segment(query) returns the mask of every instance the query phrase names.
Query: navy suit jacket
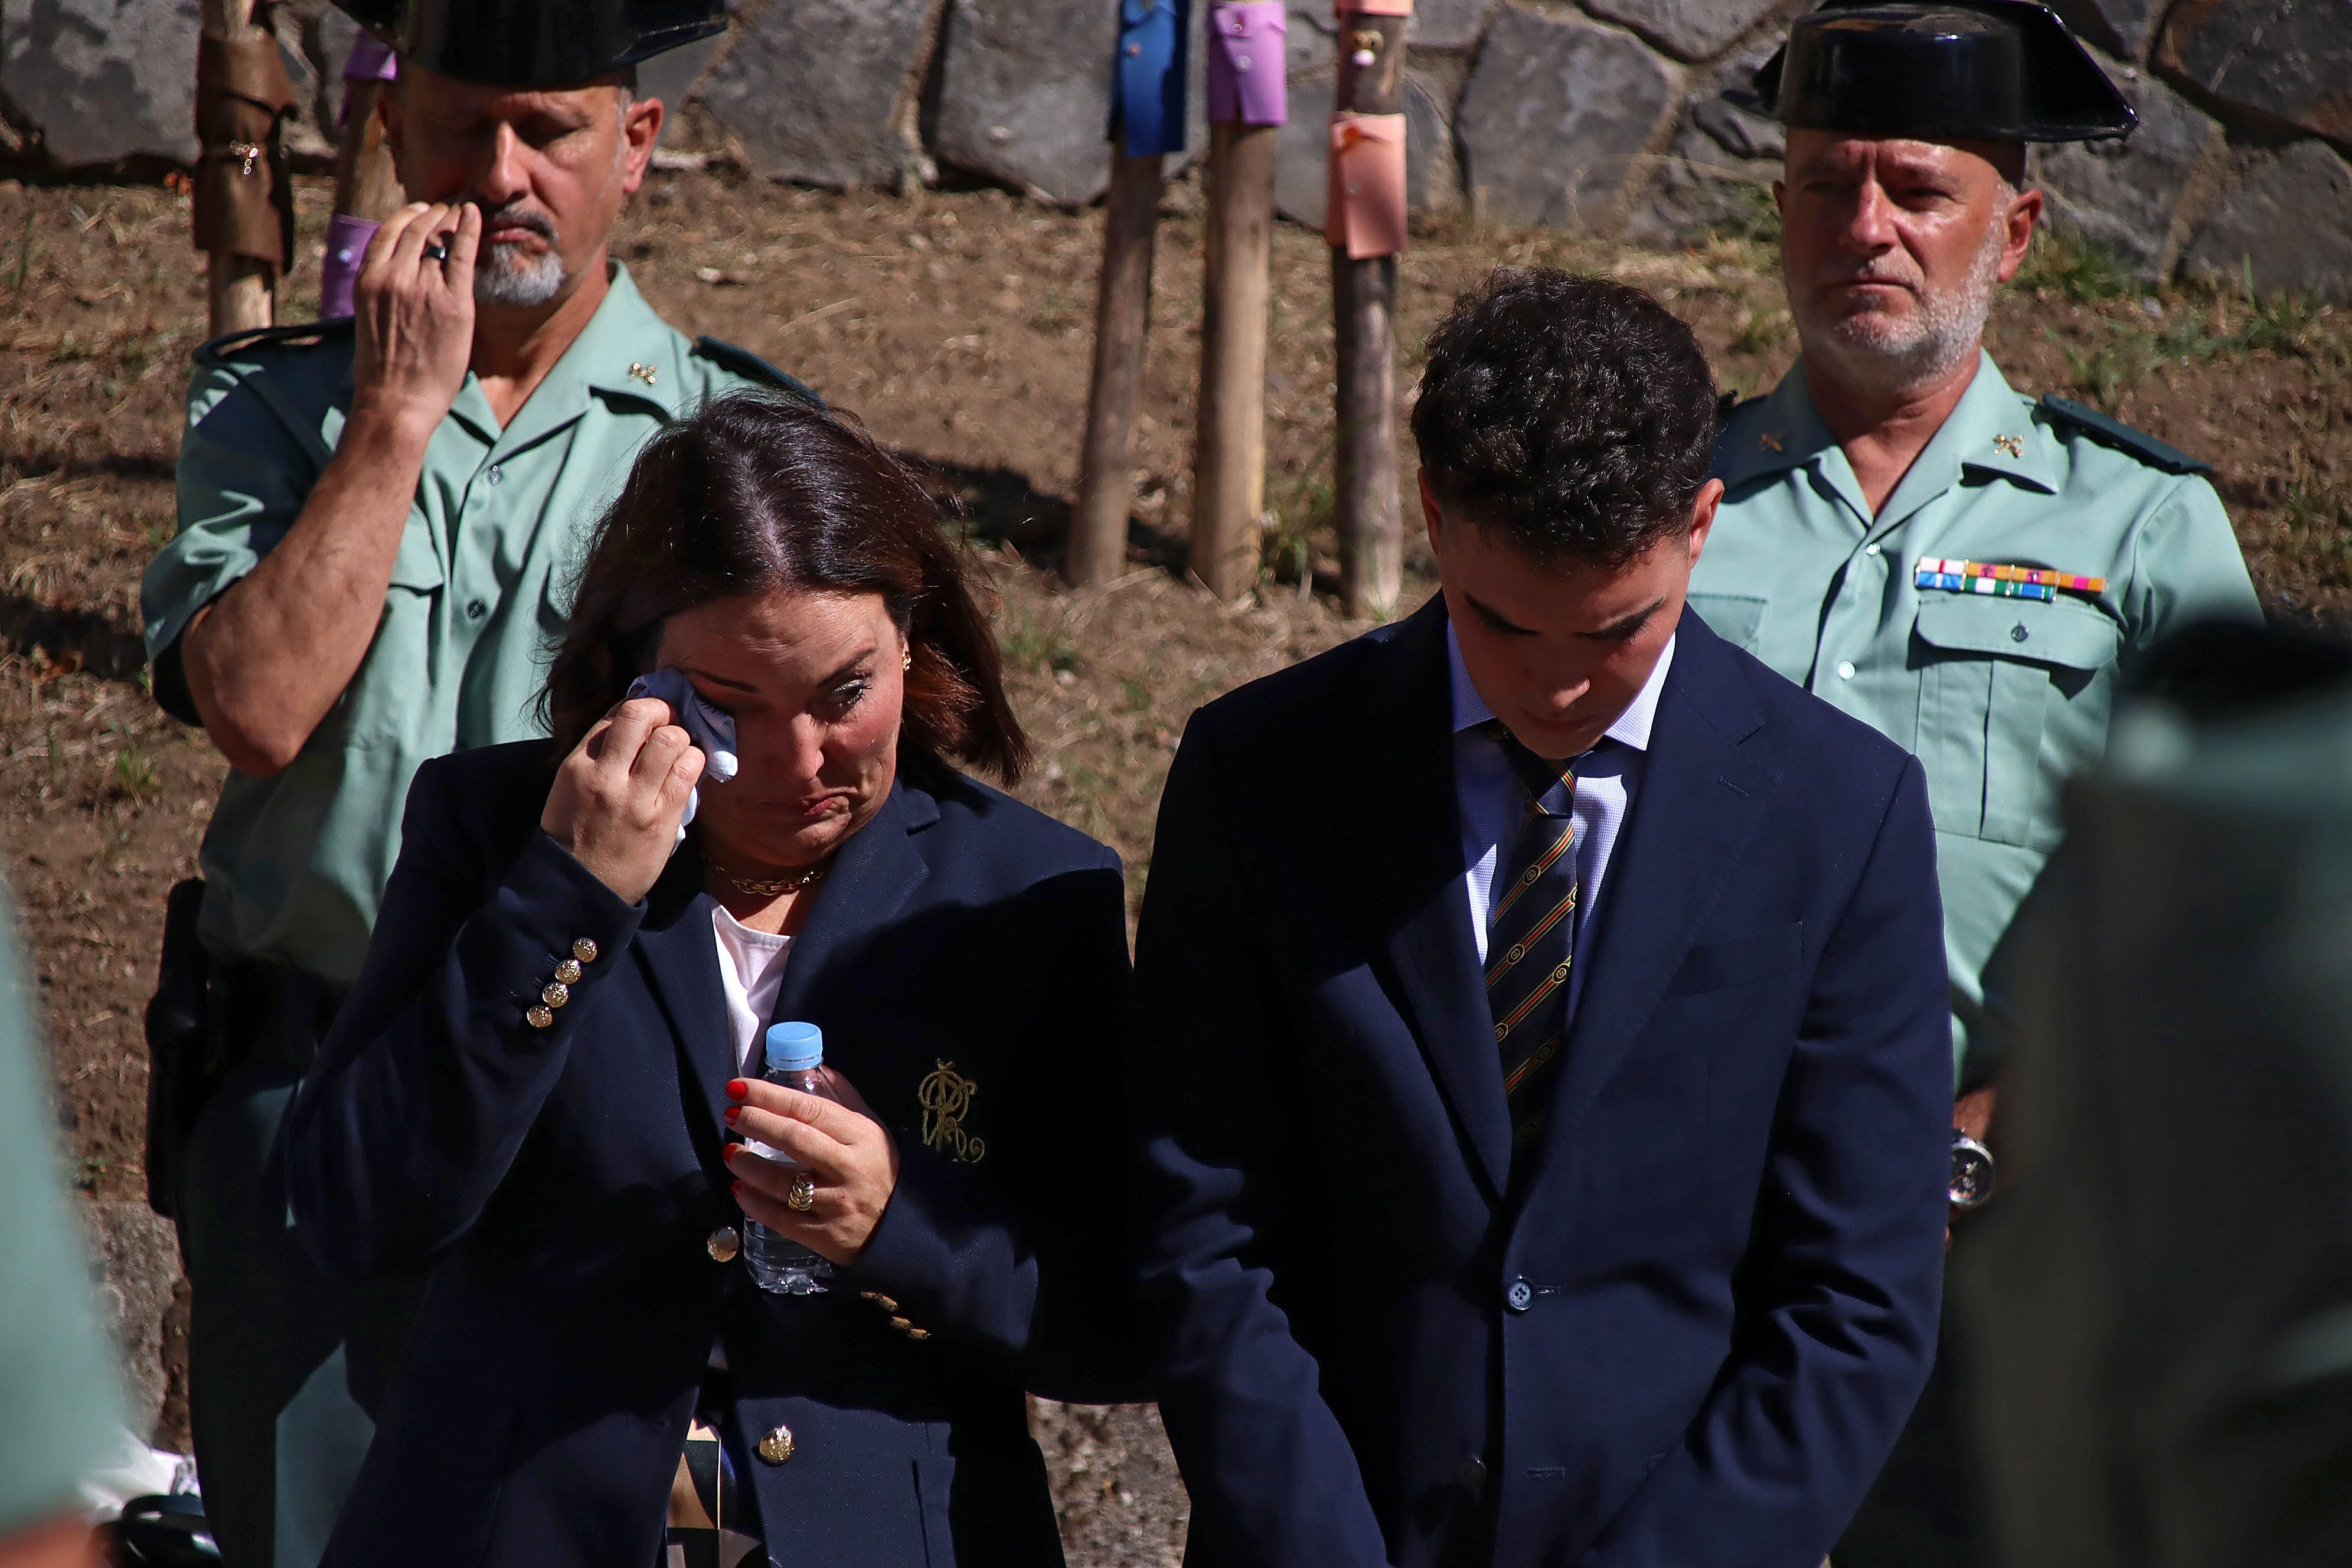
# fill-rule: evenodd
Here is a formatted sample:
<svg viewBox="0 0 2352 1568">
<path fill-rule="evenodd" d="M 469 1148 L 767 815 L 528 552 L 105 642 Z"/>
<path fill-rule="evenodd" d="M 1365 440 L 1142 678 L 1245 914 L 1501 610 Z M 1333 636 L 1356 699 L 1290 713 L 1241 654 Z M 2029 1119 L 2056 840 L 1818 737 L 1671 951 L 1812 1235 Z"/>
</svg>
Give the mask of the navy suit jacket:
<svg viewBox="0 0 2352 1568">
<path fill-rule="evenodd" d="M 1512 1174 L 1512 1130 L 1470 924 L 1456 816 L 1443 601 L 1404 621 L 1238 690 L 1195 715 L 1168 778 L 1139 939 L 1129 1089 L 1140 1135 L 1144 1307 L 1160 1357 L 1161 1409 L 1194 1504 L 1190 1563 L 1307 1568 L 1444 1563 L 1643 1568 L 1817 1568 L 1889 1451 L 1930 1366 L 1939 1300 L 1950 1094 L 1948 1006 L 1928 803 L 1916 761 L 1684 616 L 1639 789 L 1612 860 L 1544 1133 Z"/>
<path fill-rule="evenodd" d="M 644 1565 L 654 1560 L 688 1424 L 714 1342 L 723 1342 L 748 1434 L 787 1425 L 798 1445 L 787 1464 L 750 1464 L 769 1536 L 784 1561 L 887 1565 L 1058 1563 L 1061 1555 L 1044 1466 L 1026 1427 L 1024 1389 L 1076 1400 L 1137 1396 L 1120 1223 L 1118 1050 L 1129 972 L 1118 861 L 1097 843 L 966 778 L 900 783 L 880 813 L 846 843 L 790 953 L 774 1016 L 820 1024 L 827 1055 L 897 1134 L 901 1179 L 866 1253 L 825 1295 L 772 1297 L 706 1247 L 714 1230 L 741 1223 L 721 1158 L 725 1083 L 738 1075 L 698 858 L 681 853 L 643 903 L 626 905 L 538 827 L 554 762 L 547 742 L 448 756 L 420 770 L 367 963 L 287 1122 L 283 1152 L 299 1232 L 326 1267 L 349 1277 L 433 1271 L 397 1376 L 329 1555 L 335 1564 Z M 551 1029 L 531 1028 L 525 1012 L 578 937 L 599 947 Z M 920 1085 L 944 1066 L 977 1089 L 949 1132 L 921 1102 Z"/>
</svg>

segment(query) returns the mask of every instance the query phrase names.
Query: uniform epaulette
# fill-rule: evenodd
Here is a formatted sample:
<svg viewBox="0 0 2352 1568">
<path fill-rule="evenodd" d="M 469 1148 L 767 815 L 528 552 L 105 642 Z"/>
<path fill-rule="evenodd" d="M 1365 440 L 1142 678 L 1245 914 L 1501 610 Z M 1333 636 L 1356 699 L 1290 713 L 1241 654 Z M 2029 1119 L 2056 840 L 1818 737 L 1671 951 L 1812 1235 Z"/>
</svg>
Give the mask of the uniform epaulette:
<svg viewBox="0 0 2352 1568">
<path fill-rule="evenodd" d="M 224 334 L 199 344 L 191 355 L 197 365 L 215 366 L 247 350 L 257 347 L 312 347 L 352 335 L 354 320 L 347 317 L 330 321 L 257 328 Z"/>
<path fill-rule="evenodd" d="M 803 399 L 821 408 L 825 401 L 814 390 L 757 353 L 712 336 L 705 335 L 696 338 L 693 353 L 740 375 L 767 383 Z"/>
<path fill-rule="evenodd" d="M 1717 417 L 1718 429 L 1727 424 L 1735 411 L 1745 403 L 1758 400 L 1743 398 L 1736 390 L 1726 390 L 1720 395 L 1717 405 Z"/>
<path fill-rule="evenodd" d="M 2040 398 L 2037 410 L 2053 421 L 2073 426 L 2098 443 L 2126 453 L 2160 470 L 2180 475 L 2210 475 L 2215 471 L 2213 466 L 2084 405 L 2050 394 Z"/>
</svg>

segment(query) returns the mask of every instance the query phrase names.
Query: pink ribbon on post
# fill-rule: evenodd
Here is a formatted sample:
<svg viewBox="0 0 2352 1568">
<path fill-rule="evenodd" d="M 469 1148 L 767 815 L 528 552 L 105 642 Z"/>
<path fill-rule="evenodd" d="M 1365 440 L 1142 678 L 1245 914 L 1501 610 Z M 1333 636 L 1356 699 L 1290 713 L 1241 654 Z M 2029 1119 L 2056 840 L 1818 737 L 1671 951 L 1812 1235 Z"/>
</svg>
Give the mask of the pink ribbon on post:
<svg viewBox="0 0 2352 1568">
<path fill-rule="evenodd" d="M 1402 253 L 1406 240 L 1406 120 L 1404 114 L 1368 114 L 1342 111 L 1332 114 L 1329 130 L 1331 156 L 1327 200 L 1326 238 L 1334 248 L 1344 248 L 1352 261 Z"/>
<path fill-rule="evenodd" d="M 1210 16 L 1206 77 L 1207 115 L 1212 122 L 1277 127 L 1286 122 L 1286 16 L 1284 0 L 1244 0 L 1240 3 L 1215 5 Z"/>
</svg>

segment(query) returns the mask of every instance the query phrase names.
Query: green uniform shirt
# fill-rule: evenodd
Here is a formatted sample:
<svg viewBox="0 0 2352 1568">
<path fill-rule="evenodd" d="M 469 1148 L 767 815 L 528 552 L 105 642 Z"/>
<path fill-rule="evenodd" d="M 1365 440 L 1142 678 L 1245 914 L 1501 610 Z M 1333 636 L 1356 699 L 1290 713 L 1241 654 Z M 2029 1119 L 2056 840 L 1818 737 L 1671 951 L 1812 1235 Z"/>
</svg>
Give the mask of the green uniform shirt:
<svg viewBox="0 0 2352 1568">
<path fill-rule="evenodd" d="M 1952 998 L 1956 1073 L 1980 1017 L 1982 971 L 2062 832 L 2059 784 L 2103 755 L 2119 672 L 2162 635 L 2200 616 L 2261 615 L 2231 523 L 2210 485 L 2040 406 L 2010 388 L 1988 354 L 1958 404 L 1874 518 L 1846 458 L 1818 416 L 1799 364 L 1770 394 L 1732 410 L 1718 442 L 1715 470 L 1727 492 L 1691 585 L 1690 603 L 1714 629 L 1819 697 L 1866 721 L 1920 757 L 1936 824 Z M 2061 592 L 2053 603 L 1916 586 L 1915 571 L 1922 557 L 2033 566 L 2106 580 L 2099 593 Z"/>
<path fill-rule="evenodd" d="M 472 373 L 430 442 L 374 639 L 350 686 L 287 769 L 266 781 L 231 772 L 203 845 L 203 940 L 215 953 L 280 962 L 341 984 L 354 978 L 399 845 L 399 822 L 413 773 L 423 762 L 453 751 L 545 734 L 536 701 L 587 540 L 647 437 L 708 396 L 761 383 L 739 351 L 702 350 L 658 319 L 617 264 L 607 294 L 584 329 L 502 431 Z M 319 342 L 233 346 L 194 373 L 177 474 L 179 532 L 146 571 L 142 600 L 151 658 L 169 651 L 196 612 L 251 570 L 293 524 L 336 446 L 352 396 L 353 341 L 348 331 Z"/>
<path fill-rule="evenodd" d="M 6 899 L 0 893 L 0 1538 L 81 1507 L 75 1487 L 86 1476 L 115 1461 L 125 1434 L 123 1408 L 112 1355 L 99 1319 L 95 1287 L 62 1191 L 45 1054 L 37 1047 L 37 1002 L 20 968 L 18 934 Z"/>
</svg>

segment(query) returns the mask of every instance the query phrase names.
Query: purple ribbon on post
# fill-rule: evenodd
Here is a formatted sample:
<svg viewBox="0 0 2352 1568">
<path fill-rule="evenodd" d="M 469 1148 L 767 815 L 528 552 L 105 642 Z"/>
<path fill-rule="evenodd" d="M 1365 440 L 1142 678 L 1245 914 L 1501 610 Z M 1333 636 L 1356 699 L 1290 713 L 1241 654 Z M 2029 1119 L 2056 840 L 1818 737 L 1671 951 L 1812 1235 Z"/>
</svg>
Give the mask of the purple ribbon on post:
<svg viewBox="0 0 2352 1568">
<path fill-rule="evenodd" d="M 1213 6 L 1208 30 L 1206 91 L 1208 118 L 1213 122 L 1276 127 L 1286 122 L 1286 16 L 1284 0 L 1244 0 Z"/>
<path fill-rule="evenodd" d="M 396 57 L 391 49 L 368 34 L 362 33 L 354 39 L 341 75 L 347 80 L 390 80 L 395 78 L 397 70 Z"/>
</svg>

